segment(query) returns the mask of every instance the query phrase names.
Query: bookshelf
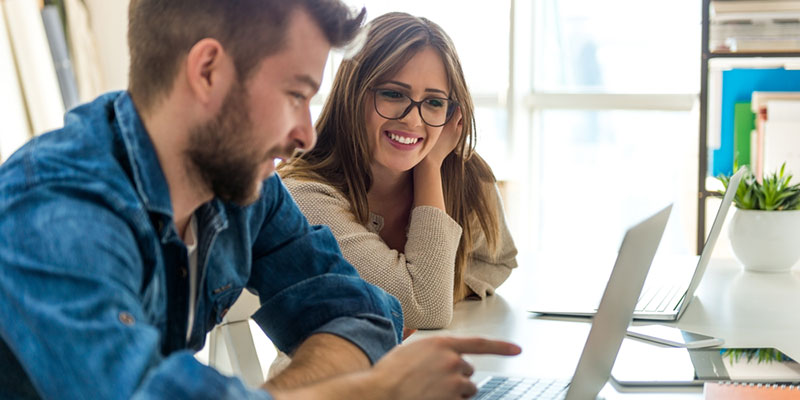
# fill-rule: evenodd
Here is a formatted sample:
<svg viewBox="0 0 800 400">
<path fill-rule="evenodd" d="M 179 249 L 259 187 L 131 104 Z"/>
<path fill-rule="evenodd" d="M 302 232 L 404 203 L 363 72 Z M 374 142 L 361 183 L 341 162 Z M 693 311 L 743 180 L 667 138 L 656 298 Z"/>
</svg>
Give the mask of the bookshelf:
<svg viewBox="0 0 800 400">
<path fill-rule="evenodd" d="M 704 245 L 706 237 L 706 203 L 708 198 L 716 196 L 715 192 L 708 190 L 706 181 L 709 176 L 709 148 L 708 144 L 709 126 L 709 73 L 711 61 L 715 59 L 722 60 L 727 60 L 738 68 L 757 68 L 767 64 L 764 60 L 790 59 L 796 61 L 800 67 L 800 49 L 773 51 L 753 51 L 727 52 L 711 51 L 710 47 L 711 15 L 710 11 L 712 3 L 735 3 L 735 1 L 707 0 L 702 0 L 701 59 L 701 80 L 699 102 L 699 122 L 698 187 L 696 252 L 699 254 Z"/>
</svg>

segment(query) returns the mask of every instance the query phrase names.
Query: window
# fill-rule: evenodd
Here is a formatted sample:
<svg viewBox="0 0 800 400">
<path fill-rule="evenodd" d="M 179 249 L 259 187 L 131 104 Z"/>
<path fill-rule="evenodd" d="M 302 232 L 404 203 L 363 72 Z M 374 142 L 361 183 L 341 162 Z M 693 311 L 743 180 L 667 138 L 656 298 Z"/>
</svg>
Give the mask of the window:
<svg viewBox="0 0 800 400">
<path fill-rule="evenodd" d="M 667 2 L 568 0 L 439 1 L 413 0 L 398 2 L 347 0 L 354 7 L 367 6 L 368 21 L 388 11 L 401 11 L 428 18 L 442 26 L 455 42 L 477 107 L 478 150 L 506 184 L 509 222 L 520 247 L 556 252 L 574 249 L 577 244 L 589 251 L 616 251 L 624 229 L 662 205 L 676 203 L 661 250 L 676 253 L 694 252 L 697 151 L 696 99 L 699 88 L 700 22 L 701 2 L 694 0 Z M 332 55 L 320 95 L 315 100 L 314 111 L 318 114 L 342 56 Z"/>
<path fill-rule="evenodd" d="M 671 202 L 675 202 L 670 224 L 671 233 L 664 238 L 662 249 L 687 254 L 693 251 L 693 220 L 680 218 L 682 214 L 694 215 L 696 175 L 696 150 L 697 126 L 695 118 L 685 111 L 571 110 L 547 109 L 539 111 L 537 130 L 541 136 L 539 150 L 533 157 L 537 159 L 538 178 L 540 248 L 549 251 L 569 251 L 577 245 L 589 252 L 603 252 L 616 251 L 626 228 Z"/>
<path fill-rule="evenodd" d="M 593 1 L 589 0 L 536 0 L 535 17 L 535 90 L 540 91 L 564 91 L 576 93 L 594 92 L 655 94 L 660 93 L 695 93 L 699 92 L 700 50 L 700 2 L 684 0 L 661 2 L 630 0 Z"/>
<path fill-rule="evenodd" d="M 524 26 L 527 20 L 533 21 L 529 60 L 532 82 L 520 97 L 528 106 L 519 118 L 529 120 L 515 125 L 530 128 L 515 135 L 532 135 L 526 153 L 532 158 L 526 180 L 531 186 L 527 193 L 527 203 L 536 205 L 527 220 L 532 229 L 527 235 L 540 250 L 556 252 L 570 251 L 577 246 L 588 252 L 616 252 L 624 229 L 668 203 L 675 202 L 673 212 L 660 251 L 689 254 L 694 251 L 694 222 L 696 195 L 697 137 L 696 97 L 699 90 L 700 1 L 646 2 L 631 0 L 535 0 L 525 14 L 515 14 L 515 25 Z M 525 65 L 526 55 L 514 53 L 515 62 Z"/>
</svg>

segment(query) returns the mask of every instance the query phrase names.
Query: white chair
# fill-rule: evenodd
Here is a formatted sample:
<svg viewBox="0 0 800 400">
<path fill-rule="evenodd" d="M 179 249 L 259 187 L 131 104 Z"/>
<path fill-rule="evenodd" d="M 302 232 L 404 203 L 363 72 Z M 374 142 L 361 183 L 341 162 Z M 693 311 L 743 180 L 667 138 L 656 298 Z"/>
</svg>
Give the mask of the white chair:
<svg viewBox="0 0 800 400">
<path fill-rule="evenodd" d="M 215 327 L 209 334 L 208 342 L 209 348 L 208 364 L 221 372 L 240 377 L 249 387 L 259 387 L 264 383 L 265 377 L 256 348 L 256 344 L 249 324 L 250 316 L 260 307 L 259 298 L 245 289 L 225 316 L 221 324 Z M 271 343 L 266 343 L 267 347 L 272 348 Z"/>
</svg>

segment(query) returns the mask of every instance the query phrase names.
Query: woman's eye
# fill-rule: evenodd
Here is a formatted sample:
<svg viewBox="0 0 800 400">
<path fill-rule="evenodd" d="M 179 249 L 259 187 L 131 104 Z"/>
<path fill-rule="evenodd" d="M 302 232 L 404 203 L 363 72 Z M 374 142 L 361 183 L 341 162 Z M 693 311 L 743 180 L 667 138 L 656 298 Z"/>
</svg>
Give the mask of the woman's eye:
<svg viewBox="0 0 800 400">
<path fill-rule="evenodd" d="M 389 99 L 399 99 L 403 97 L 403 94 L 399 92 L 392 90 L 379 90 L 378 92 L 379 96 Z"/>
<path fill-rule="evenodd" d="M 440 108 L 445 106 L 445 101 L 441 99 L 428 99 L 424 102 L 429 106 L 437 108 Z"/>
</svg>

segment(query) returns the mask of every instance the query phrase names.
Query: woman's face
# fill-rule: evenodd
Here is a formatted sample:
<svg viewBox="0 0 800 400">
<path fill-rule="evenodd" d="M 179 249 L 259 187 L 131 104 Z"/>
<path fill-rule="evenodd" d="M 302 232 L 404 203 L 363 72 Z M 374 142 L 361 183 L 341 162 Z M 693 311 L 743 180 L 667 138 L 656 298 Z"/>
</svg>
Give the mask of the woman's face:
<svg viewBox="0 0 800 400">
<path fill-rule="evenodd" d="M 419 107 L 413 107 L 403 118 L 392 120 L 383 117 L 376 109 L 376 103 L 383 114 L 391 118 L 393 110 L 404 109 L 408 101 L 403 95 L 414 101 L 423 101 L 422 109 L 427 121 L 436 124 L 438 118 L 447 106 L 446 100 L 449 96 L 449 89 L 444 65 L 438 53 L 430 47 L 426 47 L 413 56 L 397 74 L 375 85 L 367 99 L 366 108 L 366 126 L 369 143 L 372 154 L 372 169 L 384 168 L 392 172 L 405 172 L 417 165 L 433 148 L 442 131 L 442 127 L 431 127 L 422 120 Z"/>
</svg>

